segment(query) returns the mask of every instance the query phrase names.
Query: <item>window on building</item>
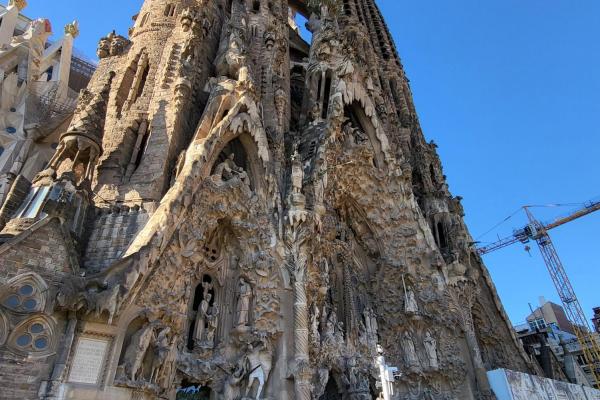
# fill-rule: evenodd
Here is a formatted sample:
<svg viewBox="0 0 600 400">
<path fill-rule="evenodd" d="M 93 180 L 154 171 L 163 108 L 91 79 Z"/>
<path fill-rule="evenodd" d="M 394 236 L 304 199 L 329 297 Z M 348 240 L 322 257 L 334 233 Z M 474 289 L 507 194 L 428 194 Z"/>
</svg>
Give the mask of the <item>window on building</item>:
<svg viewBox="0 0 600 400">
<path fill-rule="evenodd" d="M 176 6 L 173 4 L 168 4 L 165 9 L 164 15 L 168 17 L 173 17 L 175 14 Z"/>
<path fill-rule="evenodd" d="M 147 22 L 149 18 L 150 13 L 145 13 L 142 18 L 139 26 L 140 28 L 144 26 Z"/>
</svg>

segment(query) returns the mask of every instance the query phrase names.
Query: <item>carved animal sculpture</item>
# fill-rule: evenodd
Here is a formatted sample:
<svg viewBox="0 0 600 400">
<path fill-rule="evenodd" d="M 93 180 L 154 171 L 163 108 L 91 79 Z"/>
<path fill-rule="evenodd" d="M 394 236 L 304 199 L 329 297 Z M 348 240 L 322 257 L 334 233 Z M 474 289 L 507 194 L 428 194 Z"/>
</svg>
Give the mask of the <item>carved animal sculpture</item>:
<svg viewBox="0 0 600 400">
<path fill-rule="evenodd" d="M 102 313 L 106 311 L 109 315 L 108 324 L 112 324 L 113 318 L 116 313 L 118 305 L 120 294 L 121 285 L 116 285 L 111 289 L 100 292 L 93 296 L 92 304 L 93 304 L 96 317 L 100 317 Z"/>
</svg>

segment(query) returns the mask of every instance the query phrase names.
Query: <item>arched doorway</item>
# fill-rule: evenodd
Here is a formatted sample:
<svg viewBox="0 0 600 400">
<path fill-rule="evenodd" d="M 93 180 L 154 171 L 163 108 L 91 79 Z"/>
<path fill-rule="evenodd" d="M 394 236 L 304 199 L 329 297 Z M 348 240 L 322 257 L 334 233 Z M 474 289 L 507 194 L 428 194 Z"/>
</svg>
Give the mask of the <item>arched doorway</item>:
<svg viewBox="0 0 600 400">
<path fill-rule="evenodd" d="M 342 397 L 340 393 L 334 378 L 330 377 L 325 389 L 325 393 L 321 396 L 319 400 L 342 400 Z"/>
</svg>

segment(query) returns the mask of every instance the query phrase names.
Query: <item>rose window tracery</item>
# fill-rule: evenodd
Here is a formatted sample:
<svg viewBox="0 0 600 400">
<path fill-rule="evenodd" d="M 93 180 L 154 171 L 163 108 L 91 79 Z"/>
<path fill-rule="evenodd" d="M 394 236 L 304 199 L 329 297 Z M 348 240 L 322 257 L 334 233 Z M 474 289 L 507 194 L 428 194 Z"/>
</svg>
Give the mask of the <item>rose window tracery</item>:
<svg viewBox="0 0 600 400">
<path fill-rule="evenodd" d="M 54 344 L 53 341 L 54 334 L 53 323 L 47 317 L 39 316 L 27 320 L 23 322 L 14 329 L 9 340 L 9 345 L 15 352 L 24 354 L 31 353 L 43 354 L 51 352 Z"/>
<path fill-rule="evenodd" d="M 29 274 L 17 278 L 7 284 L 7 288 L 3 294 L 0 304 L 11 311 L 19 313 L 33 313 L 43 311 L 45 307 L 45 293 L 47 286 L 41 278 L 33 274 Z"/>
</svg>

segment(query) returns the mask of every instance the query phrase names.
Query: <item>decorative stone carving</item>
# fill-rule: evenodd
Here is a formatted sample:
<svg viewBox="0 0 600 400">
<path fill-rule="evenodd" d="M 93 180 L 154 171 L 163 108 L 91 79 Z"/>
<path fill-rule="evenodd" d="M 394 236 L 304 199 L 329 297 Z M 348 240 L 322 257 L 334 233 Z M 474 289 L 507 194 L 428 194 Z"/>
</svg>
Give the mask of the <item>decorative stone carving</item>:
<svg viewBox="0 0 600 400">
<path fill-rule="evenodd" d="M 438 364 L 437 343 L 436 339 L 432 335 L 430 331 L 426 331 L 425 337 L 423 340 L 424 345 L 428 361 L 429 367 L 432 369 L 438 369 L 439 363 Z"/>
<path fill-rule="evenodd" d="M 199 345 L 204 341 L 205 337 L 205 332 L 207 321 L 209 316 L 208 312 L 209 308 L 209 304 L 213 296 L 205 290 L 204 297 L 199 306 L 196 318 L 196 326 L 194 332 L 194 339 L 197 345 Z"/>
<path fill-rule="evenodd" d="M 108 57 L 117 56 L 121 55 L 125 49 L 131 42 L 123 36 L 119 35 L 114 31 L 113 31 L 106 36 L 100 39 L 97 50 L 97 54 L 100 59 Z"/>
<path fill-rule="evenodd" d="M 240 179 L 244 183 L 249 186 L 249 179 L 247 174 L 244 169 L 238 166 L 234 161 L 235 155 L 234 153 L 231 153 L 226 160 L 219 164 L 215 169 L 214 175 L 220 178 L 223 182 L 228 181 L 236 177 Z"/>
<path fill-rule="evenodd" d="M 407 367 L 412 368 L 416 368 L 420 366 L 418 356 L 415 347 L 415 345 L 412 334 L 408 331 L 405 331 L 402 337 L 402 346 L 404 354 L 404 359 Z"/>
<path fill-rule="evenodd" d="M 236 315 L 237 315 L 236 324 L 238 328 L 242 328 L 247 327 L 250 321 L 250 310 L 252 299 L 252 288 L 245 278 L 241 277 L 239 281 L 238 286 L 237 308 Z"/>
<path fill-rule="evenodd" d="M 419 308 L 418 304 L 416 300 L 415 294 L 413 290 L 409 288 L 407 288 L 405 295 L 405 312 L 408 314 L 415 315 L 419 313 Z"/>
<path fill-rule="evenodd" d="M 154 337 L 155 324 L 148 323 L 138 330 L 132 337 L 129 345 L 126 350 L 124 358 L 124 362 L 122 366 L 125 374 L 124 378 L 134 382 L 144 378 L 140 376 L 143 361 Z"/>
</svg>

